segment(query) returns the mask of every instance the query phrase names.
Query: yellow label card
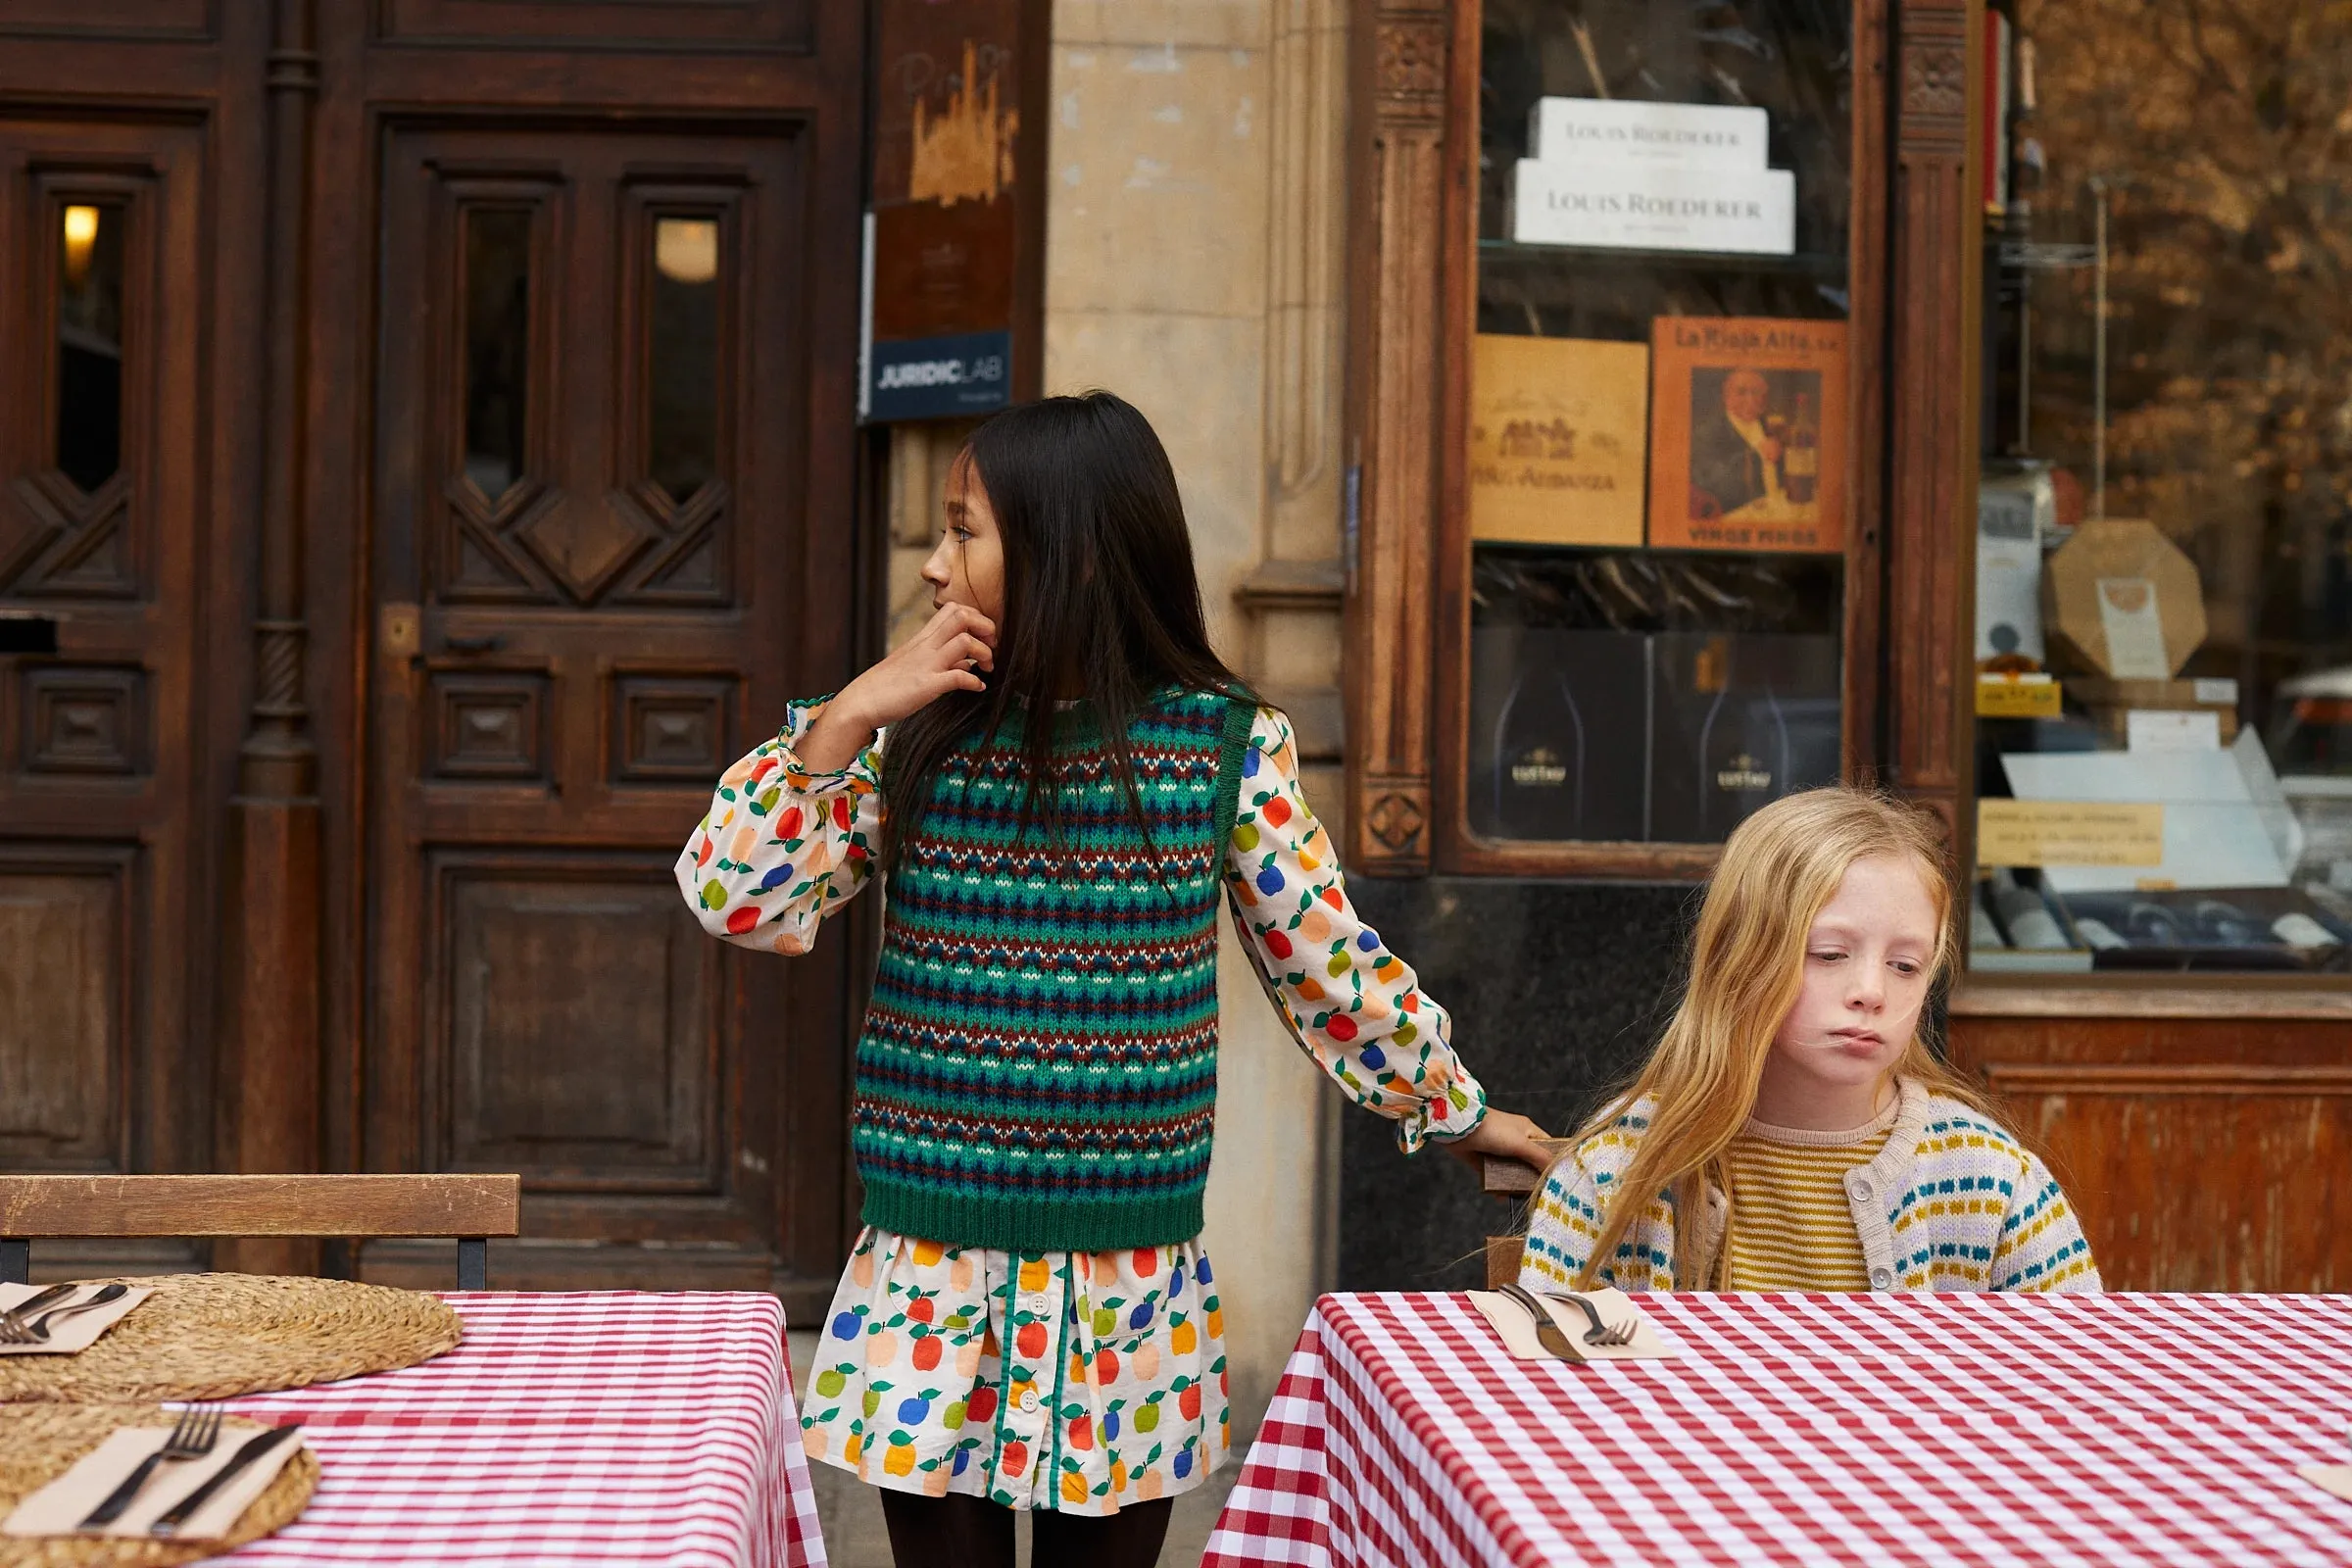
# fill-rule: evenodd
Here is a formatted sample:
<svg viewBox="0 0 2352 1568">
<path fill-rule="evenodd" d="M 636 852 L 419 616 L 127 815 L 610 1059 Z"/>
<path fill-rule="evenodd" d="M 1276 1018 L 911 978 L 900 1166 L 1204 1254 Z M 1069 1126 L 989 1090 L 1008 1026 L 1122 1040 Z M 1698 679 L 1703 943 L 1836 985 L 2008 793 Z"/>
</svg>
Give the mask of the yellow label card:
<svg viewBox="0 0 2352 1568">
<path fill-rule="evenodd" d="M 1988 866 L 2156 866 L 2162 864 L 2164 808 L 2161 804 L 2089 803 L 1984 799 L 1978 804 L 1978 863 Z"/>
<path fill-rule="evenodd" d="M 1981 674 L 1978 679 L 1975 709 L 1978 717 L 2060 717 L 2062 710 L 2063 689 L 2058 681 L 2046 675 L 2022 677 L 1994 674 Z"/>
</svg>

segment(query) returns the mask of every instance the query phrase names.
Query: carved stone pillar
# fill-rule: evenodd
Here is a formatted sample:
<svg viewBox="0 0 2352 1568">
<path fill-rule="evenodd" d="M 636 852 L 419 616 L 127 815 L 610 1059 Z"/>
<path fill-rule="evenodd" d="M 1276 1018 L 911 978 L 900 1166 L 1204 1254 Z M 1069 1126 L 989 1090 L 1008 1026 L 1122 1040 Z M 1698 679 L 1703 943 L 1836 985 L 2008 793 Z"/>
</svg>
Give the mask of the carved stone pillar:
<svg viewBox="0 0 2352 1568">
<path fill-rule="evenodd" d="M 308 328 L 309 189 L 313 120 L 318 85 L 312 0 L 275 0 L 268 76 L 268 145 L 263 489 L 251 703 L 227 827 L 216 1164 L 229 1172 L 285 1173 L 316 1171 L 319 1152 L 321 832 L 317 758 L 305 697 L 307 651 L 304 585 L 305 350 Z M 254 1238 L 217 1246 L 216 1267 L 256 1272 L 317 1272 L 318 1243 Z"/>
<path fill-rule="evenodd" d="M 1970 611 L 1964 512 L 1975 459 L 1971 392 L 1961 368 L 1972 361 L 1967 336 L 1975 313 L 1964 309 L 1976 276 L 1968 256 L 1977 231 L 1968 171 L 1968 8 L 1964 0 L 1905 0 L 1895 19 L 1899 78 L 1891 220 L 1890 446 L 1897 455 L 1886 531 L 1887 591 L 1886 684 L 1888 781 L 1953 822 L 1962 781 L 1964 716 L 1955 684 L 1959 641 Z"/>
<path fill-rule="evenodd" d="M 1272 10 L 1266 99 L 1270 160 L 1263 457 L 1264 482 L 1257 564 L 1233 592 L 1250 627 L 1242 668 L 1259 691 L 1292 719 L 1308 798 L 1332 833 L 1344 840 L 1348 802 L 1339 770 L 1345 757 L 1342 530 L 1347 412 L 1344 394 L 1348 229 L 1348 0 L 1277 0 Z"/>
<path fill-rule="evenodd" d="M 1348 859 L 1355 868 L 1376 874 L 1422 875 L 1429 867 L 1432 831 L 1430 694 L 1432 682 L 1435 516 L 1444 340 L 1442 259 L 1446 199 L 1446 92 L 1450 20 L 1444 0 L 1386 0 L 1371 7 L 1371 122 L 1364 234 L 1370 253 L 1356 336 L 1366 362 L 1356 370 L 1366 394 L 1359 414 L 1361 484 L 1348 564 Z"/>
</svg>

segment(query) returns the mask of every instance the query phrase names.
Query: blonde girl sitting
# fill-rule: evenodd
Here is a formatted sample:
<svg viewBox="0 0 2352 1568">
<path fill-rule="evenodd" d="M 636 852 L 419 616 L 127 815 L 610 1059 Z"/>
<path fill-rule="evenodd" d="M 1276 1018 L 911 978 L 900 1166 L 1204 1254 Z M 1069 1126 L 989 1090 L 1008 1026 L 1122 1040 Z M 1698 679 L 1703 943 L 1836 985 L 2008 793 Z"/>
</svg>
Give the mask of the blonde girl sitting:
<svg viewBox="0 0 2352 1568">
<path fill-rule="evenodd" d="M 1622 1289 L 2092 1291 L 2100 1284 L 2086 1242 L 2056 1180 L 1922 1040 L 1921 1010 L 1951 955 L 1950 888 L 1935 824 L 1921 812 L 1878 794 L 1825 788 L 1787 797 L 1760 810 L 1732 833 L 1700 912 L 1687 992 L 1659 1046 L 1635 1082 L 1546 1172 L 1526 1238 L 1520 1284 L 1533 1292 L 1610 1284 Z"/>
</svg>

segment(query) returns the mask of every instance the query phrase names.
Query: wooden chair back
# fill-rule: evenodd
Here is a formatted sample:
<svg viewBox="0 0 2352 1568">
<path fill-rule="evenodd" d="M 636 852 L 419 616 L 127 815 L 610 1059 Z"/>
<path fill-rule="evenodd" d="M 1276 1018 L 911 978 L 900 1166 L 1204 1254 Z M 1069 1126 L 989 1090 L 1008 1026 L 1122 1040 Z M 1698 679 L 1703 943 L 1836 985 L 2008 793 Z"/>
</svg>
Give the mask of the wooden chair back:
<svg viewBox="0 0 2352 1568">
<path fill-rule="evenodd" d="M 487 1289 L 487 1238 L 518 1235 L 519 1176 L 509 1174 L 385 1174 L 381 1175 L 0 1175 L 0 1282 L 28 1282 L 30 1242 L 37 1239 L 183 1237 L 453 1238 L 458 1242 L 458 1289 Z"/>
<path fill-rule="evenodd" d="M 1482 1161 L 1482 1190 L 1489 1195 L 1523 1205 L 1537 1191 L 1538 1173 L 1520 1161 L 1489 1156 Z M 1485 1246 L 1486 1287 L 1491 1290 L 1518 1279 L 1524 1236 L 1516 1234 L 1487 1236 Z M 1554 1157 L 1571 1148 L 1573 1140 L 1557 1139 L 1548 1141 Z"/>
</svg>

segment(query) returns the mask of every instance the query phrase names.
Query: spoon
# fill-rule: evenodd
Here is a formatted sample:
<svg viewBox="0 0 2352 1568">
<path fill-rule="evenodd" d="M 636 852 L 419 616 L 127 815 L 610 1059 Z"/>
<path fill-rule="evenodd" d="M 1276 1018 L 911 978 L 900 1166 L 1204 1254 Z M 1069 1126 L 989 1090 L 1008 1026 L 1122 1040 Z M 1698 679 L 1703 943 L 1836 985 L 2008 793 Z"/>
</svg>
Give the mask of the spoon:
<svg viewBox="0 0 2352 1568">
<path fill-rule="evenodd" d="M 129 1287 L 120 1282 L 102 1288 L 86 1299 L 50 1308 L 28 1322 L 28 1331 L 34 1339 L 45 1341 L 49 1338 L 49 1326 L 52 1321 L 113 1302 L 128 1293 Z"/>
</svg>

